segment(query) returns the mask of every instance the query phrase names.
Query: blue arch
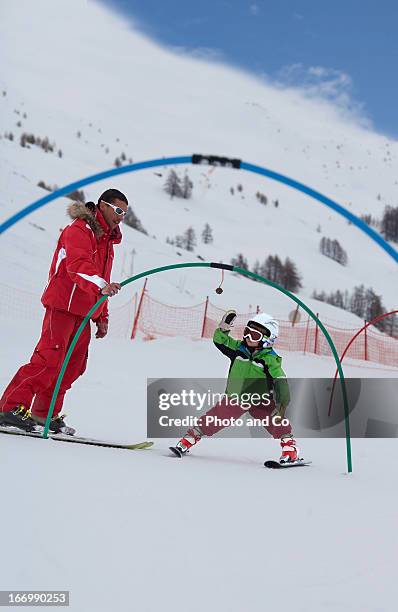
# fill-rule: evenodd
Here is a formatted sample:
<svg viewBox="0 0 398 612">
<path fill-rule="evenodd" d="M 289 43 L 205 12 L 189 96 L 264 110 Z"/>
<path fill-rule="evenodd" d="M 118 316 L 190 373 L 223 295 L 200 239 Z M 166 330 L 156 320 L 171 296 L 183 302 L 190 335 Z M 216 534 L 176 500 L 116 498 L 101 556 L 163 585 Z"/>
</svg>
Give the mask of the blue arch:
<svg viewBox="0 0 398 612">
<path fill-rule="evenodd" d="M 225 157 L 213 156 L 191 155 L 157 159 L 140 162 L 104 171 L 79 180 L 69 184 L 35 201 L 0 224 L 0 235 L 24 217 L 59 197 L 67 195 L 72 192 L 89 184 L 115 176 L 158 166 L 198 163 L 219 166 L 231 167 L 244 170 L 264 176 L 293 188 L 324 204 L 347 219 L 362 231 L 398 263 L 398 252 L 379 234 L 370 227 L 361 219 L 336 202 L 313 189 L 293 179 L 265 168 L 236 159 L 230 159 Z"/>
</svg>

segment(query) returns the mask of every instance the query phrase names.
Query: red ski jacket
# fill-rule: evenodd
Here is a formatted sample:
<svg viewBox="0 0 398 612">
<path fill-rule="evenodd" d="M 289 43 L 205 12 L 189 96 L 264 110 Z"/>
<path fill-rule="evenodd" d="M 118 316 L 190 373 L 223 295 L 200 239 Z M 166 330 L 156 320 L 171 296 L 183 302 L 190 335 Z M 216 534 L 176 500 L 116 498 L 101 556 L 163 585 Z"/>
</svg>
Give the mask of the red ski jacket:
<svg viewBox="0 0 398 612">
<path fill-rule="evenodd" d="M 74 203 L 68 209 L 69 215 L 73 220 L 61 233 L 52 261 L 49 273 L 48 282 L 41 299 L 43 306 L 65 311 L 84 317 L 100 297 L 100 289 L 110 282 L 110 278 L 114 255 L 113 245 L 121 243 L 122 235 L 118 226 L 112 232 L 98 209 L 93 214 L 84 204 Z M 108 319 L 107 299 L 94 313 L 92 320 Z"/>
</svg>

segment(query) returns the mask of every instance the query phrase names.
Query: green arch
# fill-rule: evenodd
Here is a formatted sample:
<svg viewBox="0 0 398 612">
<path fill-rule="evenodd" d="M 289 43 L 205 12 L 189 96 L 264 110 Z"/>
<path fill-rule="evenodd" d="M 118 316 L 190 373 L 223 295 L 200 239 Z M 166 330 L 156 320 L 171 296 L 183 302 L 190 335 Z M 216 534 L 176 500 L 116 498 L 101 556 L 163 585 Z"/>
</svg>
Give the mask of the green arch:
<svg viewBox="0 0 398 612">
<path fill-rule="evenodd" d="M 129 278 L 121 283 L 122 287 L 144 277 L 169 270 L 185 268 L 210 267 L 232 271 L 251 278 L 255 279 L 268 285 L 279 291 L 294 301 L 303 308 L 315 322 L 324 335 L 332 351 L 340 377 L 342 388 L 344 406 L 345 422 L 347 468 L 349 473 L 352 472 L 352 460 L 348 401 L 345 380 L 343 371 L 336 348 L 331 337 L 322 323 L 309 307 L 296 296 L 289 291 L 271 281 L 257 274 L 232 265 L 210 262 L 194 262 L 190 263 L 185 263 L 168 265 L 148 270 Z M 53 393 L 47 417 L 43 434 L 43 438 L 48 438 L 49 427 L 55 404 L 65 371 L 78 339 L 84 328 L 100 304 L 102 304 L 108 297 L 103 295 L 89 311 L 86 315 L 78 329 L 71 343 L 61 367 Z"/>
</svg>

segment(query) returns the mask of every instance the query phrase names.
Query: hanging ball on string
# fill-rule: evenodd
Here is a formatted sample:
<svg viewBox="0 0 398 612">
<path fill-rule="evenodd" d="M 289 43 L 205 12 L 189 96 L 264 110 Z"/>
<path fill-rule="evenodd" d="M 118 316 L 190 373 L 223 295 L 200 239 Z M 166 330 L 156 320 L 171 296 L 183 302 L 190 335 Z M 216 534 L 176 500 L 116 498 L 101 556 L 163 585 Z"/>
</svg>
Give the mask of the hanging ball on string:
<svg viewBox="0 0 398 612">
<path fill-rule="evenodd" d="M 217 294 L 221 294 L 223 293 L 223 289 L 221 287 L 222 283 L 223 285 L 224 277 L 224 269 L 222 269 L 221 272 L 221 280 L 220 284 L 215 290 L 215 291 Z"/>
</svg>

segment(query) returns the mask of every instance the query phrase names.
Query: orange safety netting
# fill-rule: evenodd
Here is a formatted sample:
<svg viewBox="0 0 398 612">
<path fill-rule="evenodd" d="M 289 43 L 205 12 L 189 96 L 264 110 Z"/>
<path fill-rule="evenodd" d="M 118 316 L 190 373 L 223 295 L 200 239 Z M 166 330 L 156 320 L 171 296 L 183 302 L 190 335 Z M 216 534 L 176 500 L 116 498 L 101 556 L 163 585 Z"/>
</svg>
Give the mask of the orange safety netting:
<svg viewBox="0 0 398 612">
<path fill-rule="evenodd" d="M 181 336 L 193 339 L 211 338 L 225 310 L 213 305 L 209 300 L 190 307 L 180 307 L 166 304 L 153 298 L 145 290 L 142 300 L 140 309 L 136 314 L 136 321 L 137 329 L 148 339 L 165 336 Z M 291 322 L 277 317 L 279 325 L 278 349 L 331 356 L 331 349 L 325 337 L 310 317 L 293 325 Z M 348 358 L 372 361 L 385 365 L 398 366 L 398 341 L 372 328 L 363 333 L 350 348 L 347 354 Z M 347 328 L 330 325 L 322 321 L 331 336 L 339 355 L 341 355 L 349 341 L 358 329 Z M 254 316 L 256 312 L 238 313 L 231 336 L 241 339 L 246 322 Z"/>
<path fill-rule="evenodd" d="M 137 331 L 147 339 L 165 336 L 181 336 L 194 339 L 211 338 L 224 311 L 207 300 L 194 306 L 180 307 L 166 304 L 151 297 L 145 290 L 140 304 L 136 294 L 128 302 L 121 306 L 110 301 L 110 322 L 109 335 L 114 338 L 131 338 L 135 318 Z M 277 346 L 280 351 L 295 351 L 330 356 L 331 351 L 326 339 L 310 317 L 295 324 L 276 316 L 279 322 L 280 330 Z M 398 367 L 398 340 L 380 332 L 373 326 L 362 332 L 346 353 L 349 358 L 369 361 L 384 365 Z M 0 284 L 0 318 L 39 321 L 43 315 L 43 308 L 40 302 L 40 296 L 31 292 Z M 339 327 L 322 320 L 332 339 L 340 356 L 358 328 Z M 244 326 L 256 312 L 238 313 L 232 335 L 237 338 L 242 337 Z"/>
</svg>

